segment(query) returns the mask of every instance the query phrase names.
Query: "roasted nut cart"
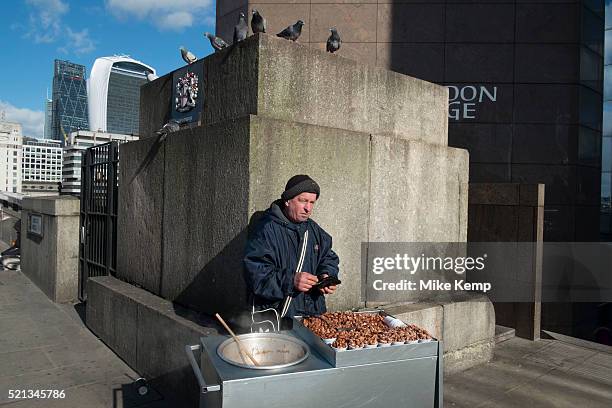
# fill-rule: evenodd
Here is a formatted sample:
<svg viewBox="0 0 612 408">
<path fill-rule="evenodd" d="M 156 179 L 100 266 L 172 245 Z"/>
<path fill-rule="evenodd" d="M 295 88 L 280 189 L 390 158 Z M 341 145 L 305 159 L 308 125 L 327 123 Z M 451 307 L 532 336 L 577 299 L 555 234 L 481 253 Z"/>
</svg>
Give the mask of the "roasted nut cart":
<svg viewBox="0 0 612 408">
<path fill-rule="evenodd" d="M 279 333 L 253 333 L 239 336 L 241 341 L 255 356 L 263 366 L 255 368 L 243 361 L 233 340 L 226 336 L 201 337 L 199 345 L 185 347 L 200 386 L 200 408 L 241 408 L 248 406 L 253 408 L 350 407 L 381 407 L 442 408 L 442 344 L 435 339 L 425 342 L 355 350 L 337 351 L 302 324 L 302 318 L 293 318 L 293 329 Z M 200 352 L 200 362 L 199 366 L 194 352 Z"/>
</svg>

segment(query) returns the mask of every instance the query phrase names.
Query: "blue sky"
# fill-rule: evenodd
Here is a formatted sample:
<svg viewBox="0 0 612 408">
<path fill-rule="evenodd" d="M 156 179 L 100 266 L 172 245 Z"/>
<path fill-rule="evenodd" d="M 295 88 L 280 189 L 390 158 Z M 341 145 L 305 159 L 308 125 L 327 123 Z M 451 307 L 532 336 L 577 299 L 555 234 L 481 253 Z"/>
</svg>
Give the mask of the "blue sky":
<svg viewBox="0 0 612 408">
<path fill-rule="evenodd" d="M 42 137 L 44 122 L 44 102 L 47 90 L 51 88 L 54 59 L 64 59 L 87 66 L 87 76 L 96 58 L 116 54 L 125 54 L 154 67 L 160 76 L 183 65 L 178 47 L 182 45 L 200 57 L 210 54 L 212 50 L 207 39 L 201 34 L 205 31 L 214 32 L 215 20 L 215 0 L 0 0 L 0 55 L 2 59 L 0 66 L 0 110 L 5 111 L 7 120 L 23 123 L 25 136 Z"/>
</svg>

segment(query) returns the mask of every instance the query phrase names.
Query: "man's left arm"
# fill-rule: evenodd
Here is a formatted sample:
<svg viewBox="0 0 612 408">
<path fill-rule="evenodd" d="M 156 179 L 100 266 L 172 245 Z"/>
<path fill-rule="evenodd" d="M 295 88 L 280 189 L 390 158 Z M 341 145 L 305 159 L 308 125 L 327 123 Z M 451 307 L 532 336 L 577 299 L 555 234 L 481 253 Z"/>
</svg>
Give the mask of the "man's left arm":
<svg viewBox="0 0 612 408">
<path fill-rule="evenodd" d="M 317 267 L 316 276 L 324 275 L 332 276 L 338 279 L 339 267 L 339 259 L 336 253 L 332 249 L 332 237 L 328 235 L 323 237 L 321 248 L 324 252 L 322 254 L 321 259 Z"/>
<path fill-rule="evenodd" d="M 332 276 L 337 278 L 339 269 L 338 267 L 339 263 L 339 258 L 331 248 L 324 254 L 324 255 L 317 269 L 317 275 L 323 278 L 327 276 Z M 321 294 L 326 295 L 334 294 L 337 288 L 336 284 L 319 289 Z"/>
</svg>

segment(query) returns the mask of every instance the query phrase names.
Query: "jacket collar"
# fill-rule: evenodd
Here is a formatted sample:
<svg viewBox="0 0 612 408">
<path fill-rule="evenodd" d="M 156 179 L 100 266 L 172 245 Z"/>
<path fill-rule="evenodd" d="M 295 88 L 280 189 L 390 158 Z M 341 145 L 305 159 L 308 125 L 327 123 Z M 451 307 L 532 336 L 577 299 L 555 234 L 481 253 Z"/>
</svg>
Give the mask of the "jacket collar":
<svg viewBox="0 0 612 408">
<path fill-rule="evenodd" d="M 302 231 L 308 224 L 311 220 L 309 219 L 302 223 L 295 223 L 289 220 L 285 215 L 282 210 L 283 201 L 279 199 L 273 202 L 268 210 L 268 213 L 274 221 L 287 227 L 298 231 Z"/>
</svg>

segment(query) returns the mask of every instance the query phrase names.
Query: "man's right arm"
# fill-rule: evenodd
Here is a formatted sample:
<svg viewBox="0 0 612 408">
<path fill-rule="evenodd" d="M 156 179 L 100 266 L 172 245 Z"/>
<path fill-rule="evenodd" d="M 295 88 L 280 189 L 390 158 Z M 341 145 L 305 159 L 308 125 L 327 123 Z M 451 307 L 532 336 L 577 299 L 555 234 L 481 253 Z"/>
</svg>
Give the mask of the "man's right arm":
<svg viewBox="0 0 612 408">
<path fill-rule="evenodd" d="M 294 271 L 290 271 L 284 268 L 279 267 L 280 263 L 269 239 L 266 239 L 265 234 L 261 232 L 249 240 L 246 248 L 244 261 L 246 282 L 250 290 L 256 295 L 269 300 L 274 301 L 282 300 L 293 292 L 294 282 Z"/>
</svg>

